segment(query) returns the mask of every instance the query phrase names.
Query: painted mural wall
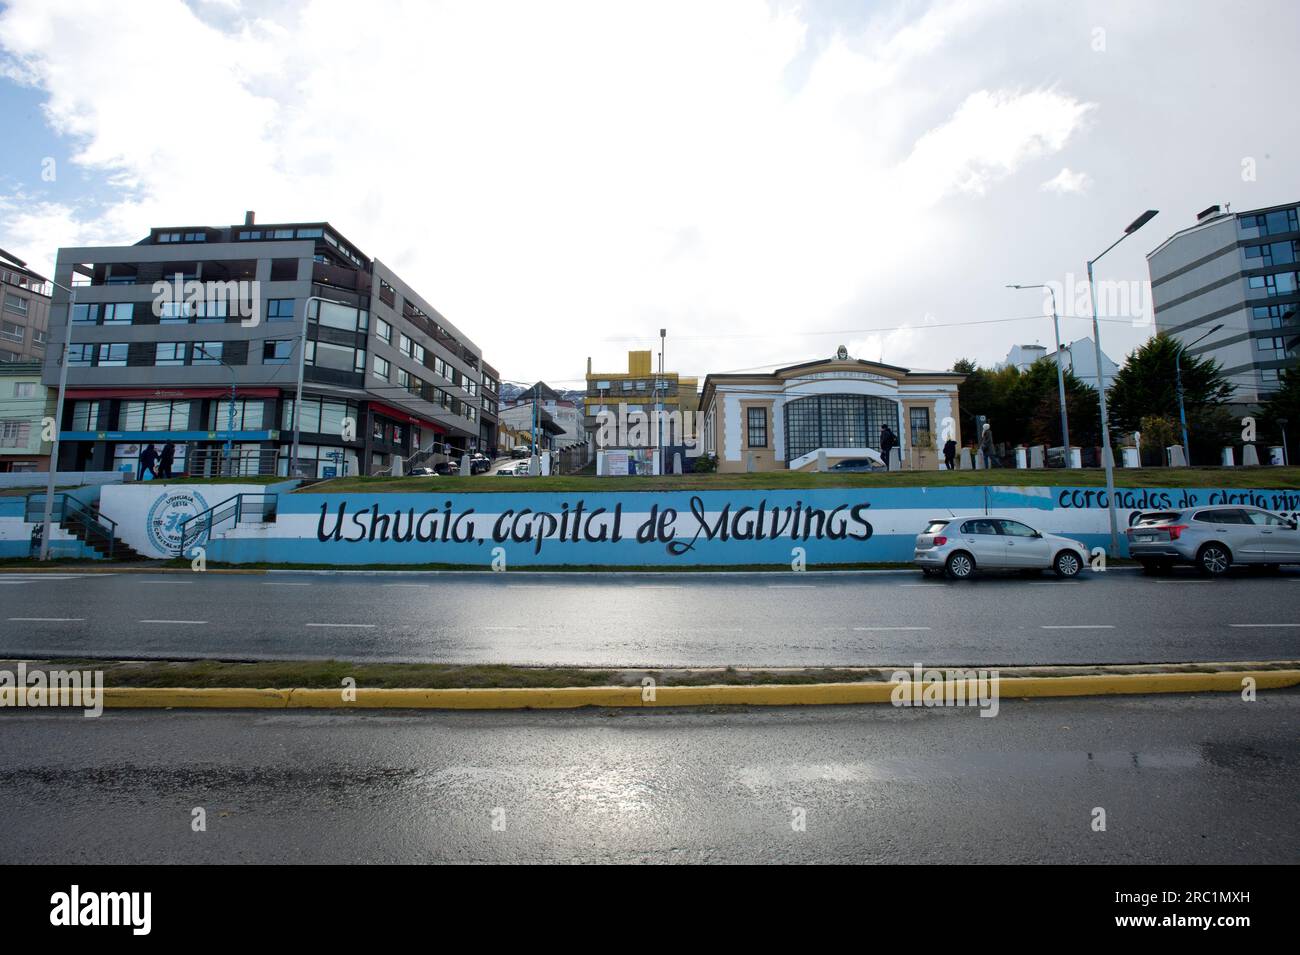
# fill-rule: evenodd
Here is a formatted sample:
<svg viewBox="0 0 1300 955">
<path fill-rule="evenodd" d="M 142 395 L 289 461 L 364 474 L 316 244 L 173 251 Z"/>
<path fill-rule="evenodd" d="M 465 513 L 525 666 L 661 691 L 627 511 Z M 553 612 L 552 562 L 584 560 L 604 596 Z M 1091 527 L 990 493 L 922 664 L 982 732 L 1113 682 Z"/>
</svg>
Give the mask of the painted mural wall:
<svg viewBox="0 0 1300 955">
<path fill-rule="evenodd" d="M 994 512 L 1099 547 L 1110 540 L 1105 489 L 1060 487 L 960 487 L 956 488 L 855 488 L 765 491 L 533 493 L 279 493 L 275 521 L 221 527 L 203 544 L 208 561 L 331 564 L 445 564 L 488 567 L 503 560 L 507 566 L 566 565 L 640 566 L 788 564 L 801 554 L 810 569 L 827 564 L 911 560 L 915 536 L 931 518 Z M 180 520 L 250 487 L 246 485 L 135 484 L 104 488 L 102 510 L 119 523 L 119 535 L 139 551 L 155 557 L 175 556 Z M 1120 519 L 1125 526 L 1144 510 L 1242 502 L 1293 516 L 1300 510 L 1300 490 L 1174 489 L 1117 490 Z"/>
</svg>

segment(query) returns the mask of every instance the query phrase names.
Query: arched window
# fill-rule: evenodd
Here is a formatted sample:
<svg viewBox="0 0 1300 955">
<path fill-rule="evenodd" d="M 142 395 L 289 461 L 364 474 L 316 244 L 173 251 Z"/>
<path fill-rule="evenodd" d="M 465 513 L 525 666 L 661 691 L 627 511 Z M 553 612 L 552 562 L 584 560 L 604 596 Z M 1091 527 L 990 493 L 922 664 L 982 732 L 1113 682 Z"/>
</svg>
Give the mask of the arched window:
<svg viewBox="0 0 1300 955">
<path fill-rule="evenodd" d="M 821 448 L 868 448 L 879 449 L 881 428 L 885 424 L 898 431 L 898 403 L 882 397 L 845 394 L 831 394 L 802 398 L 787 402 L 784 407 L 787 461 Z"/>
</svg>

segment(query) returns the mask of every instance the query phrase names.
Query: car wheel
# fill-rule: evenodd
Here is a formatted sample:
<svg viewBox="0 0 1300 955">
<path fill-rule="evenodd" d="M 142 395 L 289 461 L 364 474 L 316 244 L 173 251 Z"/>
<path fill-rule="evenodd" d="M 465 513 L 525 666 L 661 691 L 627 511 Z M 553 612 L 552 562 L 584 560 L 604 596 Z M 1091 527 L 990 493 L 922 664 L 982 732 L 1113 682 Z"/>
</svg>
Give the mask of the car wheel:
<svg viewBox="0 0 1300 955">
<path fill-rule="evenodd" d="M 968 579 L 973 573 L 975 569 L 974 559 L 971 555 L 963 551 L 959 551 L 951 554 L 946 563 L 946 573 L 951 579 L 958 580 Z"/>
<path fill-rule="evenodd" d="M 1078 575 L 1082 566 L 1082 561 L 1078 554 L 1071 551 L 1066 550 L 1058 553 L 1053 562 L 1053 568 L 1057 576 L 1063 578 L 1072 578 Z"/>
<path fill-rule="evenodd" d="M 1198 554 L 1197 563 L 1201 572 L 1209 576 L 1220 576 L 1226 573 L 1231 565 L 1231 556 L 1226 547 L 1217 543 L 1211 543 L 1203 546 Z"/>
</svg>

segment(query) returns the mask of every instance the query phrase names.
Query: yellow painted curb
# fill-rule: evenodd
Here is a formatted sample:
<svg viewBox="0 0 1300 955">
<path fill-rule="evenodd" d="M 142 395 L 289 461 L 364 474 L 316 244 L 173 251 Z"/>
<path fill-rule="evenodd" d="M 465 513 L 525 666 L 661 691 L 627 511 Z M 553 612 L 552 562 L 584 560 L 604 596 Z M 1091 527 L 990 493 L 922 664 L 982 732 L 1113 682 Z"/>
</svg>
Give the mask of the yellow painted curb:
<svg viewBox="0 0 1300 955">
<path fill-rule="evenodd" d="M 103 691 L 106 708 L 200 708 L 429 709 L 558 709 L 588 707 L 651 707 L 725 705 L 787 706 L 880 703 L 890 702 L 897 684 L 880 682 L 794 685 L 763 685 L 661 686 L 654 689 L 653 699 L 644 699 L 642 687 L 435 689 L 355 689 L 355 702 L 344 702 L 342 689 L 139 688 L 110 686 Z M 1300 684 L 1300 669 L 1201 673 L 1129 674 L 1035 678 L 1004 678 L 995 681 L 1000 699 L 1160 693 L 1238 692 L 1249 677 L 1259 690 L 1292 687 Z"/>
</svg>

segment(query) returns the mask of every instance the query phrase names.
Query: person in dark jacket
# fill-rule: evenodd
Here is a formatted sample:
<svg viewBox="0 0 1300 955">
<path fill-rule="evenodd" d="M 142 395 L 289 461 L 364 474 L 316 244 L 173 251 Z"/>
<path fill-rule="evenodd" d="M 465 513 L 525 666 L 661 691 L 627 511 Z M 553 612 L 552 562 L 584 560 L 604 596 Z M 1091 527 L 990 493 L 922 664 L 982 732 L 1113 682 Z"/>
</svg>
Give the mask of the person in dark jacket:
<svg viewBox="0 0 1300 955">
<path fill-rule="evenodd" d="M 152 444 L 149 444 L 141 451 L 138 462 L 139 466 L 138 476 L 140 480 L 145 480 L 150 479 L 155 476 L 155 471 L 157 464 L 157 452 Z"/>
<path fill-rule="evenodd" d="M 945 443 L 943 447 L 943 453 L 946 467 L 949 471 L 955 469 L 955 457 L 957 448 L 956 443 L 954 438 L 950 437 Z"/>
<path fill-rule="evenodd" d="M 173 442 L 167 441 L 163 446 L 158 459 L 158 465 L 157 476 L 161 479 L 170 479 L 174 476 L 172 471 L 175 457 L 175 446 Z"/>
<path fill-rule="evenodd" d="M 893 449 L 897 444 L 897 438 L 888 425 L 882 425 L 880 441 L 881 449 L 881 454 L 885 462 L 886 468 L 889 469 L 890 465 L 890 456 Z"/>
</svg>

